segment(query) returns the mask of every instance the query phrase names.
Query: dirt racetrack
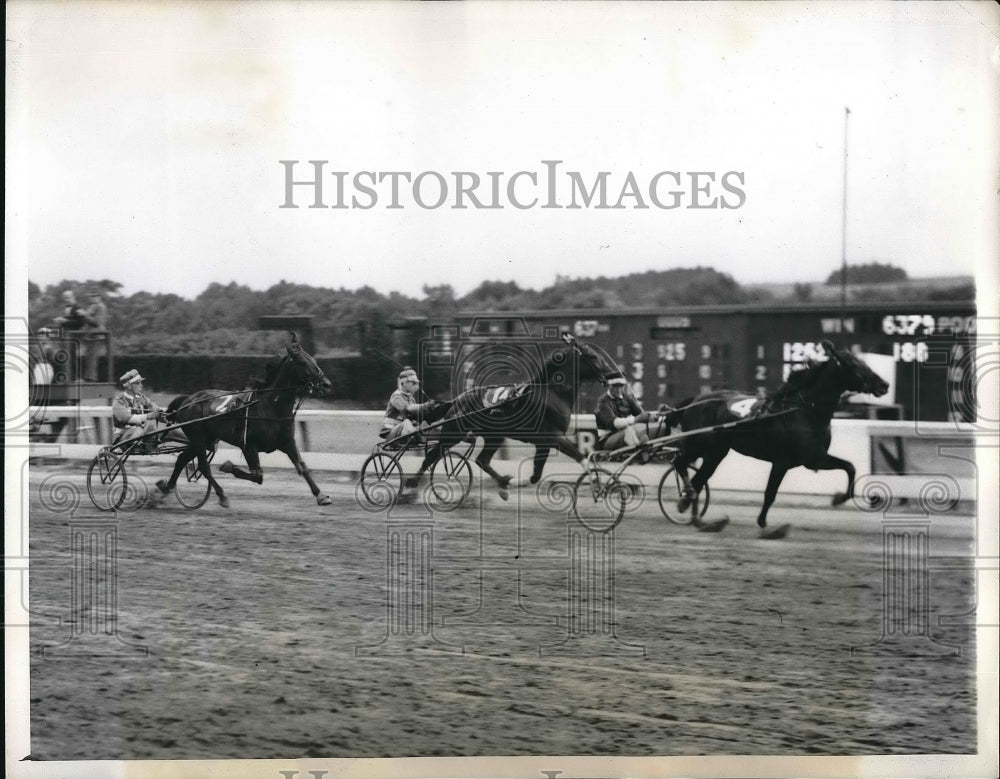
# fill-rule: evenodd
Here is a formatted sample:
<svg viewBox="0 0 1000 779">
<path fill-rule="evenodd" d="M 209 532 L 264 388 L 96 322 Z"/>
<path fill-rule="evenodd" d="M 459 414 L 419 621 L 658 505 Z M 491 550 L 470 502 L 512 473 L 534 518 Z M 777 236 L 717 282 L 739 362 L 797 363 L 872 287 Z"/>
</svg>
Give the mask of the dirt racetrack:
<svg viewBox="0 0 1000 779">
<path fill-rule="evenodd" d="M 971 753 L 976 748 L 972 549 L 974 517 L 952 514 L 898 520 L 892 538 L 904 538 L 902 568 L 884 566 L 885 517 L 851 507 L 825 508 L 820 498 L 779 497 L 770 522 L 792 522 L 792 533 L 781 542 L 756 539 L 756 505 L 715 498 L 708 516 L 730 515 L 730 527 L 715 535 L 667 524 L 648 500 L 609 535 L 580 535 L 554 507 L 541 509 L 532 490 L 503 503 L 490 493 L 455 512 L 432 515 L 419 501 L 384 514 L 359 508 L 352 480 L 317 473 L 334 504 L 319 508 L 292 471 L 269 471 L 263 487 L 223 478 L 233 506 L 184 511 L 171 499 L 158 509 L 101 515 L 87 500 L 81 462 L 32 466 L 30 476 L 31 752 L 37 760 L 522 755 L 872 754 Z M 73 629 L 93 624 L 108 603 L 117 614 L 117 637 Z M 152 484 L 166 468 L 141 464 L 137 474 Z M 117 582 L 110 548 L 99 545 L 110 538 L 117 544 Z M 887 585 L 900 597 L 883 599 Z"/>
</svg>

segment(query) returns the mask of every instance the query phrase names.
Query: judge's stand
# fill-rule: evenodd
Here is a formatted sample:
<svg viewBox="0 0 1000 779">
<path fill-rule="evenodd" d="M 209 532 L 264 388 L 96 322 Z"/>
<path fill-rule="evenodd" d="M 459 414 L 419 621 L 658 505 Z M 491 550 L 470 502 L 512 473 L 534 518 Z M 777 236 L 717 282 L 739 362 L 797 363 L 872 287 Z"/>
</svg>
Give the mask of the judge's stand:
<svg viewBox="0 0 1000 779">
<path fill-rule="evenodd" d="M 110 439 L 110 420 L 106 418 L 85 419 L 79 414 L 65 414 L 66 407 L 75 407 L 110 405 L 119 389 L 115 380 L 113 335 L 108 331 L 95 329 L 67 330 L 54 326 L 41 328 L 28 339 L 29 363 L 29 393 L 31 412 L 29 434 L 32 440 L 40 442 L 101 443 Z M 45 413 L 57 406 L 59 413 Z"/>
</svg>

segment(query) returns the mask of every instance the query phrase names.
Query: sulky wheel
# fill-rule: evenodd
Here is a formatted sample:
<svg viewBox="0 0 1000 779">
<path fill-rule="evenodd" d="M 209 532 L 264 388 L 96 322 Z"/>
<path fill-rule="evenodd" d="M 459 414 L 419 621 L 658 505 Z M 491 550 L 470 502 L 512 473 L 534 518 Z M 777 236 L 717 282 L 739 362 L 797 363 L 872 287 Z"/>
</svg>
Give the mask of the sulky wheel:
<svg viewBox="0 0 1000 779">
<path fill-rule="evenodd" d="M 365 498 L 371 506 L 378 508 L 386 508 L 396 502 L 402 492 L 403 484 L 403 472 L 398 460 L 389 454 L 380 452 L 370 455 L 362 467 L 361 474 L 360 488 Z"/>
<path fill-rule="evenodd" d="M 471 466 L 464 455 L 448 450 L 431 468 L 430 483 L 425 498 L 432 507 L 441 511 L 451 511 L 461 506 L 471 489 L 473 477 Z"/>
<path fill-rule="evenodd" d="M 605 533 L 613 529 L 619 524 L 632 497 L 632 490 L 621 482 L 612 472 L 600 467 L 592 467 L 580 476 L 575 485 L 573 497 L 573 514 L 589 531 Z"/>
<path fill-rule="evenodd" d="M 199 508 L 205 504 L 211 495 L 211 486 L 200 470 L 197 457 L 186 464 L 176 483 L 174 492 L 179 503 L 187 509 L 193 510 Z M 214 456 L 215 451 L 211 450 L 207 456 L 210 463 Z"/>
<path fill-rule="evenodd" d="M 661 478 L 658 489 L 658 501 L 661 510 L 666 519 L 675 524 L 682 525 L 691 524 L 692 518 L 690 509 L 680 513 L 677 506 L 685 487 L 684 481 L 675 467 L 671 466 L 666 470 Z M 697 497 L 699 501 L 698 514 L 699 519 L 705 515 L 710 501 L 710 486 L 706 483 Z M 698 469 L 693 466 L 688 466 L 687 470 L 688 482 L 696 474 Z"/>
<path fill-rule="evenodd" d="M 118 509 L 125 500 L 128 490 L 128 482 L 125 466 L 125 459 L 117 456 L 106 449 L 101 449 L 90 464 L 87 474 L 87 487 L 89 496 L 92 502 L 100 511 L 112 511 Z"/>
</svg>

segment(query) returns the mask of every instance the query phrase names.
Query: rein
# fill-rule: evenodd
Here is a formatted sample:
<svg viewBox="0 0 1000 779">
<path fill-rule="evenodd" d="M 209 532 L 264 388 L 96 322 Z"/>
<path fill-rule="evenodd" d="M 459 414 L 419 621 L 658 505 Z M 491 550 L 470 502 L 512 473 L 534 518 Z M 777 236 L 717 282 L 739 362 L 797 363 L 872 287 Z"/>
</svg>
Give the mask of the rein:
<svg viewBox="0 0 1000 779">
<path fill-rule="evenodd" d="M 183 403 L 170 413 L 175 414 L 183 409 L 209 401 L 250 392 L 251 396 L 261 393 L 275 393 L 290 389 L 299 389 L 301 385 L 290 385 L 282 387 L 271 387 L 253 388 L 231 391 L 224 391 L 196 400 Z M 304 399 L 309 393 L 298 398 L 293 416 L 301 405 Z M 284 419 L 292 417 L 274 417 L 271 419 Z M 246 405 L 253 405 L 253 402 Z M 224 414 L 228 412 L 220 412 Z"/>
</svg>

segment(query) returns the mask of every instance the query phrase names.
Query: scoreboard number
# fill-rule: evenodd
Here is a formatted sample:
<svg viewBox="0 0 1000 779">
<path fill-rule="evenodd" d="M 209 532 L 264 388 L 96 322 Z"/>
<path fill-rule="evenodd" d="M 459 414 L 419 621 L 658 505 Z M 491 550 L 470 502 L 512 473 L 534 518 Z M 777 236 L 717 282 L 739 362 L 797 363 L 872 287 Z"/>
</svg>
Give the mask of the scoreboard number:
<svg viewBox="0 0 1000 779">
<path fill-rule="evenodd" d="M 686 345 L 682 342 L 676 343 L 661 343 L 657 344 L 657 359 L 669 361 L 681 361 L 685 359 L 686 355 Z"/>
<path fill-rule="evenodd" d="M 811 360 L 822 362 L 827 359 L 827 355 L 821 344 L 817 342 L 785 342 L 783 345 L 783 354 L 784 362 L 807 362 Z"/>
<path fill-rule="evenodd" d="M 896 362 L 916 362 L 921 363 L 927 361 L 928 357 L 928 346 L 926 342 L 893 342 L 893 357 Z"/>
<path fill-rule="evenodd" d="M 928 335 L 935 332 L 935 318 L 930 315 L 911 314 L 909 315 L 888 315 L 883 318 L 882 325 L 883 332 L 887 335 L 906 335 L 911 336 L 919 334 Z"/>
<path fill-rule="evenodd" d="M 976 330 L 976 316 L 941 316 L 936 318 L 928 313 L 903 315 L 886 315 L 882 321 L 882 332 L 887 335 L 902 335 L 906 336 L 923 335 L 930 335 L 934 333 L 975 334 Z"/>
</svg>

